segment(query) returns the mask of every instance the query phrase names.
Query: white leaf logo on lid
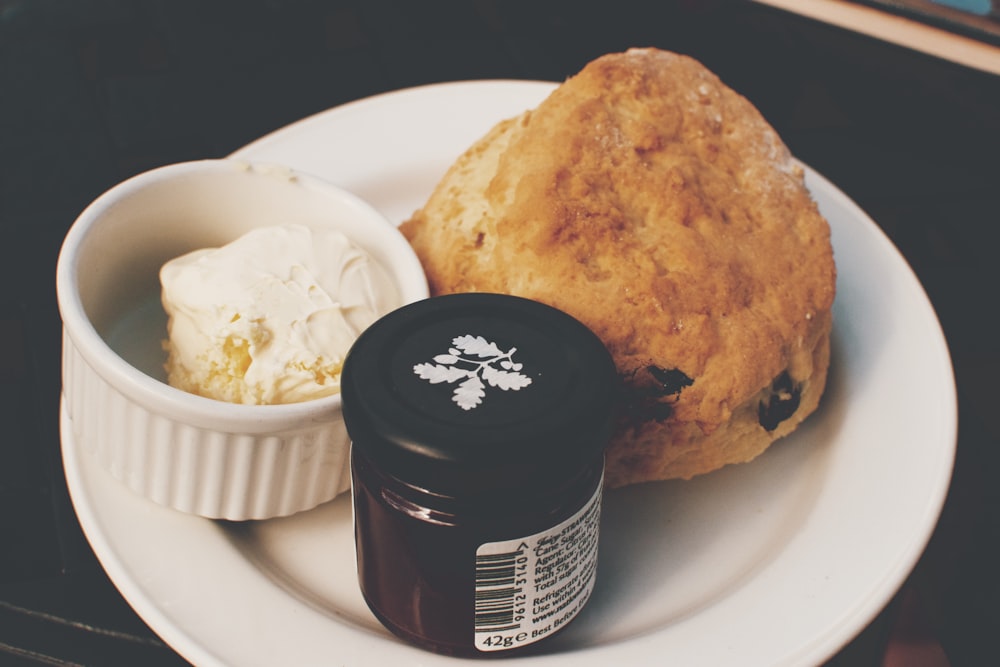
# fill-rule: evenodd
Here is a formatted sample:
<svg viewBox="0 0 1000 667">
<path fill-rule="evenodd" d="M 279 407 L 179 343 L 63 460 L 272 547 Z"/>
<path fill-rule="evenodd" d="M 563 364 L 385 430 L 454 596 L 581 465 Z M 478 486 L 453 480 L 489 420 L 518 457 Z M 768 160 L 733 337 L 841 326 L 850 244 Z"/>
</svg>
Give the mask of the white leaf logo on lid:
<svg viewBox="0 0 1000 667">
<path fill-rule="evenodd" d="M 453 392 L 452 400 L 464 410 L 471 410 L 484 402 L 486 385 L 506 391 L 516 391 L 531 384 L 531 378 L 519 372 L 523 365 L 512 360 L 516 347 L 504 352 L 495 344 L 480 336 L 463 335 L 454 338 L 447 353 L 436 355 L 431 363 L 416 364 L 413 368 L 415 374 L 432 384 L 460 382 Z"/>
</svg>

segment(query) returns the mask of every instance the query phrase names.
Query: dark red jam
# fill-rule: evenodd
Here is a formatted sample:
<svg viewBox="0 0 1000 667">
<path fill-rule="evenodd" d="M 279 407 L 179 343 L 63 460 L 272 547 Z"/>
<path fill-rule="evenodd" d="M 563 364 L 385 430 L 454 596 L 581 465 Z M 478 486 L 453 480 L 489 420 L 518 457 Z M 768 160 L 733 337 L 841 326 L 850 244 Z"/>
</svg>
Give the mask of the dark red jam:
<svg viewBox="0 0 1000 667">
<path fill-rule="evenodd" d="M 347 357 L 342 376 L 343 414 L 351 438 L 355 529 L 360 585 L 366 602 L 381 622 L 398 636 L 427 649 L 451 655 L 501 655 L 530 646 L 566 627 L 587 601 L 595 581 L 605 447 L 611 431 L 616 376 L 610 356 L 595 334 L 567 314 L 531 300 L 492 294 L 460 294 L 425 300 L 390 313 L 364 332 Z"/>
</svg>

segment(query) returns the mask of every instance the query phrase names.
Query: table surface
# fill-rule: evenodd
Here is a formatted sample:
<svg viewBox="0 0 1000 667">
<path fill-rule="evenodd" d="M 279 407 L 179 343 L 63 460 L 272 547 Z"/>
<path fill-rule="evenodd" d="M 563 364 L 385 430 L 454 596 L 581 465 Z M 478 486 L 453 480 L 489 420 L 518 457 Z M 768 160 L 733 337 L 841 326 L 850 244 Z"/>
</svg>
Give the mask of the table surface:
<svg viewBox="0 0 1000 667">
<path fill-rule="evenodd" d="M 260 0 L 204 3 L 190 0 L 0 0 L 0 351 L 0 411 L 9 431 L 0 441 L 0 664 L 173 665 L 186 664 L 139 620 L 105 575 L 80 530 L 67 493 L 59 454 L 60 324 L 54 293 L 55 262 L 60 244 L 75 216 L 102 191 L 135 173 L 170 162 L 220 156 L 292 121 L 338 104 L 392 89 L 448 80 L 503 78 L 561 80 L 600 54 L 636 46 L 655 46 L 694 55 L 757 105 L 799 157 L 832 180 L 874 218 L 908 259 L 937 309 L 953 356 L 959 395 L 960 431 L 953 484 L 937 530 L 915 570 L 889 605 L 830 665 L 980 665 L 991 655 L 997 627 L 1000 486 L 990 482 L 1000 460 L 1000 426 L 996 417 L 1000 363 L 994 316 L 1000 277 L 994 255 L 1000 236 L 1000 77 L 757 2 L 603 2 L 492 0 L 410 3 L 403 0 Z"/>
</svg>

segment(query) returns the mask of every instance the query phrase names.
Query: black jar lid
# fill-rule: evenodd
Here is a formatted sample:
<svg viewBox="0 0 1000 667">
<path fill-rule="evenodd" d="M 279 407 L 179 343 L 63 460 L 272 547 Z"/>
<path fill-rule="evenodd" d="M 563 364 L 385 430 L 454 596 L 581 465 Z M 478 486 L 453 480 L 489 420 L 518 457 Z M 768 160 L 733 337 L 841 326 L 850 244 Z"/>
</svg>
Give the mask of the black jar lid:
<svg viewBox="0 0 1000 667">
<path fill-rule="evenodd" d="M 358 338 L 346 358 L 341 377 L 344 420 L 354 447 L 385 473 L 418 488 L 445 495 L 485 493 L 535 484 L 555 485 L 573 478 L 603 452 L 611 433 L 617 378 L 613 361 L 600 339 L 580 322 L 564 312 L 532 300 L 499 294 L 465 293 L 431 298 L 405 306 L 378 320 Z"/>
</svg>

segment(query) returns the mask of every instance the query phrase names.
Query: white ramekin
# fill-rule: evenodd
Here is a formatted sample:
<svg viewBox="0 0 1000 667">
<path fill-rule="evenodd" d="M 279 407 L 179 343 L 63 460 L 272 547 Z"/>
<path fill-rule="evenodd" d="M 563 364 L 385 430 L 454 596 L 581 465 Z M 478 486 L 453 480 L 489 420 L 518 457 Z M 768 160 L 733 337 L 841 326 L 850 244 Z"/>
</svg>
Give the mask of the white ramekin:
<svg viewBox="0 0 1000 667">
<path fill-rule="evenodd" d="M 375 209 L 353 195 L 313 177 L 286 168 L 229 160 L 202 160 L 159 168 L 132 178 L 107 191 L 82 212 L 65 238 L 57 265 L 57 295 L 63 326 L 63 395 L 74 444 L 138 494 L 181 511 L 228 520 L 260 519 L 291 514 L 330 500 L 349 486 L 349 441 L 343 425 L 340 395 L 294 404 L 258 406 L 231 404 L 186 393 L 166 384 L 163 368 L 166 317 L 160 305 L 159 269 L 165 261 L 193 249 L 223 245 L 255 227 L 292 223 L 340 229 L 391 273 L 404 304 L 428 297 L 427 281 L 418 260 L 402 234 Z"/>
</svg>

